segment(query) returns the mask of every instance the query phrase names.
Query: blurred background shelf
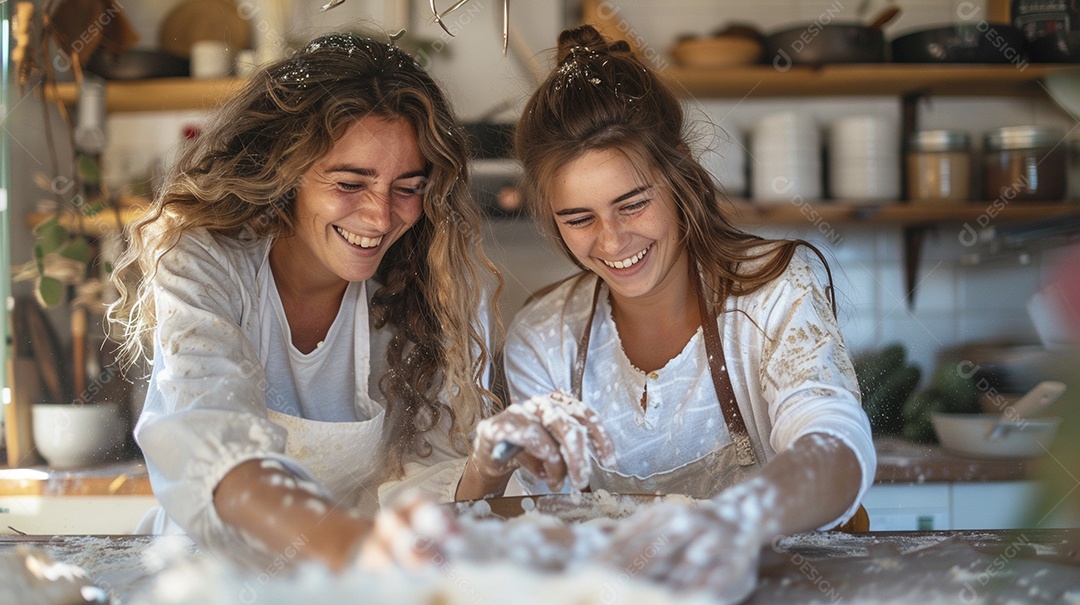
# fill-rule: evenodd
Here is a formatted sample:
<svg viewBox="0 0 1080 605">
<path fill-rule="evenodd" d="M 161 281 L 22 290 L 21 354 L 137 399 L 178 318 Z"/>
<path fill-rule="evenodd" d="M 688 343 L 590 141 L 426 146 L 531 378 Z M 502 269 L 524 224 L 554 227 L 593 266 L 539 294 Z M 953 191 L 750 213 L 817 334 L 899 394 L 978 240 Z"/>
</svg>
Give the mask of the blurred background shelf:
<svg viewBox="0 0 1080 605">
<path fill-rule="evenodd" d="M 677 90 L 688 96 L 727 98 L 778 96 L 821 96 L 916 95 L 934 94 L 967 96 L 1036 95 L 1046 93 L 1039 80 L 1051 73 L 1066 72 L 1080 73 L 1080 67 L 1044 64 L 1004 65 L 969 65 L 895 64 L 835 64 L 818 67 L 796 66 L 783 70 L 767 65 L 717 69 L 671 67 L 664 71 L 673 81 Z"/>
<path fill-rule="evenodd" d="M 865 205 L 854 201 L 811 201 L 799 204 L 791 203 L 764 205 L 741 201 L 733 201 L 736 211 L 735 221 L 740 224 L 762 225 L 767 224 L 806 224 L 824 221 L 834 225 L 929 225 L 943 223 L 960 223 L 977 221 L 984 216 L 993 223 L 1027 221 L 1053 217 L 1080 216 L 1080 204 L 1064 203 L 1015 203 L 996 210 L 991 202 L 974 202 L 960 206 L 914 205 L 903 203 Z"/>
<path fill-rule="evenodd" d="M 204 79 L 178 78 L 162 78 L 137 81 L 109 81 L 106 85 L 106 110 L 110 112 L 131 111 L 154 111 L 200 109 L 210 109 L 219 105 L 227 98 L 242 87 L 246 80 L 238 78 Z M 46 97 L 51 100 L 57 98 L 67 105 L 74 106 L 79 93 L 74 82 L 59 83 L 55 90 L 46 88 Z"/>
<path fill-rule="evenodd" d="M 92 216 L 79 215 L 71 212 L 64 212 L 59 215 L 60 223 L 70 231 L 76 231 L 87 235 L 96 237 L 117 230 L 141 217 L 146 211 L 146 206 L 137 205 L 104 210 Z M 52 213 L 31 212 L 26 217 L 26 225 L 31 228 L 56 215 Z"/>
<path fill-rule="evenodd" d="M 732 201 L 734 222 L 741 225 L 794 225 L 826 222 L 834 226 L 844 225 L 855 226 L 922 226 L 947 223 L 962 223 L 979 221 L 981 217 L 996 224 L 1021 222 L 1050 218 L 1080 216 L 1080 203 L 1013 204 L 993 211 L 993 202 L 975 202 L 962 206 L 927 206 L 902 203 L 866 205 L 855 201 L 811 201 L 799 204 L 762 205 L 742 200 Z M 66 213 L 60 216 L 61 223 L 67 228 L 95 236 L 114 230 L 139 218 L 145 213 L 150 201 L 142 198 L 129 198 L 118 210 L 106 210 L 89 217 Z M 26 224 L 32 228 L 54 215 L 35 212 L 27 215 Z"/>
<path fill-rule="evenodd" d="M 1043 64 L 1006 65 L 840 64 L 818 67 L 796 66 L 783 70 L 767 65 L 712 69 L 670 67 L 664 71 L 673 81 L 677 90 L 688 96 L 727 98 L 748 96 L 843 96 L 937 94 L 972 96 L 983 95 L 1033 95 L 1045 93 L 1039 81 L 1050 73 L 1065 72 L 1080 73 L 1080 67 Z M 163 78 L 140 81 L 109 81 L 106 87 L 106 106 L 108 111 L 145 111 L 213 108 L 241 87 L 246 80 L 238 78 L 207 79 Z M 45 91 L 48 99 L 58 98 L 67 105 L 75 105 L 78 90 L 73 82 L 65 82 Z"/>
</svg>

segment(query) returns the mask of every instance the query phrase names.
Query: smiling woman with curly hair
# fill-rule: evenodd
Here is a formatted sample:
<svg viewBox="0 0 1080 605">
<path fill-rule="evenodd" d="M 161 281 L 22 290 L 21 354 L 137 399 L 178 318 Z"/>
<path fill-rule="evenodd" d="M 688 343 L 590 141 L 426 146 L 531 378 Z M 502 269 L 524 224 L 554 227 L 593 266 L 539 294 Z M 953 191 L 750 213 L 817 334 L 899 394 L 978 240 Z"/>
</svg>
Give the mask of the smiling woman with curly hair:
<svg viewBox="0 0 1080 605">
<path fill-rule="evenodd" d="M 113 273 L 121 295 L 109 314 L 122 333 L 128 363 L 152 354 L 153 369 L 146 403 L 135 432 L 164 512 L 154 520 L 159 531 L 174 523 L 204 545 L 231 552 L 274 553 L 301 534 L 310 545 L 303 553 L 339 567 L 367 534 L 376 507 L 407 487 L 418 487 L 435 499 L 453 499 L 468 449 L 467 435 L 498 403 L 484 383 L 490 365 L 486 311 L 495 307 L 483 294 L 497 291 L 501 279 L 481 250 L 480 211 L 467 192 L 468 149 L 465 136 L 438 86 L 410 56 L 392 45 L 348 35 L 331 35 L 316 40 L 290 58 L 261 69 L 184 151 L 147 216 L 129 228 L 129 246 Z"/>
</svg>

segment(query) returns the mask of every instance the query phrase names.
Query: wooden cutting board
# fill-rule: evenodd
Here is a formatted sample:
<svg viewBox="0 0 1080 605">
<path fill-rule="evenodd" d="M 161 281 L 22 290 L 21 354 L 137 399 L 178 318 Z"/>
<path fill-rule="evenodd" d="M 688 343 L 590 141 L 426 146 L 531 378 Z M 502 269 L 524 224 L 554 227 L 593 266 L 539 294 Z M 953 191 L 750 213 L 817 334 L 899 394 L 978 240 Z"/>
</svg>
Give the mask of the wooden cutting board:
<svg viewBox="0 0 1080 605">
<path fill-rule="evenodd" d="M 191 48 L 194 43 L 201 40 L 212 40 L 224 42 L 232 52 L 249 48 L 251 41 L 251 24 L 241 16 L 234 2 L 230 0 L 183 0 L 164 18 L 159 31 L 159 43 L 162 49 L 179 56 L 190 57 Z"/>
</svg>

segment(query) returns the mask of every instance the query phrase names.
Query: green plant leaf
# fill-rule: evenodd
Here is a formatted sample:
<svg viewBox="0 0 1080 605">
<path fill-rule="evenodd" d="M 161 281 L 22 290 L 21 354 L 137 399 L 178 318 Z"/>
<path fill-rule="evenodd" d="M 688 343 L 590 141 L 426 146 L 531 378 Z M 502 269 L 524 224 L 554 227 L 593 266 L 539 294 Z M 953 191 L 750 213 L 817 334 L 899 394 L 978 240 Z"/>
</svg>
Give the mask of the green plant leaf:
<svg viewBox="0 0 1080 605">
<path fill-rule="evenodd" d="M 68 238 L 69 232 L 53 217 L 34 228 L 39 240 L 37 244 L 41 247 L 41 251 L 42 255 L 58 250 L 64 245 Z"/>
<path fill-rule="evenodd" d="M 85 237 L 80 236 L 71 241 L 60 251 L 60 255 L 71 260 L 85 264 L 89 262 L 89 244 Z"/>
<path fill-rule="evenodd" d="M 104 261 L 103 266 L 104 270 L 107 274 L 111 274 L 113 270 L 113 267 L 110 261 Z"/>
<path fill-rule="evenodd" d="M 35 226 L 33 230 L 36 234 L 40 230 L 49 228 L 52 225 L 60 223 L 55 213 Z"/>
<path fill-rule="evenodd" d="M 61 304 L 63 297 L 63 284 L 58 280 L 54 278 L 44 276 L 40 276 L 37 283 L 36 294 L 38 301 L 43 307 L 50 308 Z"/>
</svg>

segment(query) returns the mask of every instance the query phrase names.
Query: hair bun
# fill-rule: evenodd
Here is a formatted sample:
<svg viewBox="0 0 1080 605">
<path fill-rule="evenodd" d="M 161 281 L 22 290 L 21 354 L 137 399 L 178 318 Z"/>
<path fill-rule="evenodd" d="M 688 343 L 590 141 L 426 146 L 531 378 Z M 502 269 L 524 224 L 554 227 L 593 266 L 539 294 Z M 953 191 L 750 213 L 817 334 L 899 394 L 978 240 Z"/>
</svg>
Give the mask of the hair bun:
<svg viewBox="0 0 1080 605">
<path fill-rule="evenodd" d="M 565 30 L 558 36 L 557 63 L 560 67 L 576 52 L 585 51 L 591 53 L 630 52 L 630 46 L 620 40 L 611 45 L 592 25 L 582 25 L 577 27 Z"/>
</svg>

